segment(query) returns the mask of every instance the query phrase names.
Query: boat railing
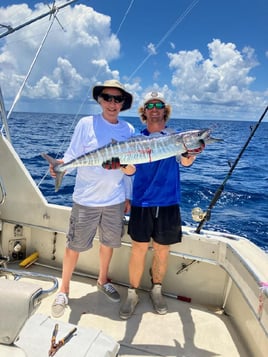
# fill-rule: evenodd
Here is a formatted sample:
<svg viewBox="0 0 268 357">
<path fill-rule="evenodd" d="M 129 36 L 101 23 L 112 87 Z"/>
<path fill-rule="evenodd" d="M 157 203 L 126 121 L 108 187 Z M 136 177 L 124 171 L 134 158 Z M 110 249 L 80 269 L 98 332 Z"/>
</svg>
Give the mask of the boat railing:
<svg viewBox="0 0 268 357">
<path fill-rule="evenodd" d="M 4 183 L 0 175 L 0 205 L 4 204 L 6 195 L 6 191 L 4 185 Z"/>
<path fill-rule="evenodd" d="M 11 276 L 11 278 L 12 276 L 14 281 L 18 281 L 24 278 L 37 280 L 51 282 L 52 285 L 51 288 L 46 289 L 42 289 L 42 291 L 40 291 L 40 298 L 42 299 L 53 293 L 57 290 L 58 286 L 58 281 L 55 277 L 43 274 L 32 272 L 25 272 L 25 271 L 9 269 L 0 267 L 0 278 L 3 277 L 7 278 Z"/>
<path fill-rule="evenodd" d="M 8 123 L 7 118 L 6 111 L 5 107 L 2 93 L 1 86 L 0 87 L 0 117 L 2 120 L 3 125 L 1 131 L 2 133 L 4 128 L 4 130 L 7 138 L 11 143 L 11 138 L 10 136 Z"/>
</svg>

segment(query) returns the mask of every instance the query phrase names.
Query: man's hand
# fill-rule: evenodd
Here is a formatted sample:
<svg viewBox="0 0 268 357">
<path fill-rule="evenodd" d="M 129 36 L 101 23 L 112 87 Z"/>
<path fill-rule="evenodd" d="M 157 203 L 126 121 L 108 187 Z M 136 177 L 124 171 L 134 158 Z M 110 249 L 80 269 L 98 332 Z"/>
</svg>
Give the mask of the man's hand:
<svg viewBox="0 0 268 357">
<path fill-rule="evenodd" d="M 122 172 L 126 175 L 130 176 L 134 175 L 136 171 L 136 167 L 134 165 L 130 164 L 131 165 L 123 165 L 120 167 Z"/>
<path fill-rule="evenodd" d="M 205 146 L 205 142 L 200 140 L 200 146 L 198 148 L 192 149 L 186 149 L 188 150 L 184 153 L 180 155 L 187 158 L 192 157 L 198 155 L 204 150 Z"/>
<path fill-rule="evenodd" d="M 108 160 L 102 163 L 102 167 L 105 169 L 109 170 L 114 169 L 118 169 L 122 166 L 120 164 L 120 159 L 118 157 L 114 157 L 110 160 Z M 127 165 L 122 165 L 125 166 Z"/>
<path fill-rule="evenodd" d="M 132 175 L 135 173 L 136 169 L 134 165 L 122 165 L 120 164 L 120 160 L 118 157 L 114 157 L 110 160 L 108 160 L 102 163 L 102 167 L 105 169 L 109 170 L 116 169 L 121 169 L 124 174 L 128 175 Z"/>
<path fill-rule="evenodd" d="M 52 164 L 49 164 L 49 170 L 51 177 L 56 178 L 56 174 L 54 170 L 54 168 Z M 58 164 L 64 163 L 65 162 L 61 159 L 59 159 L 57 160 Z"/>
</svg>

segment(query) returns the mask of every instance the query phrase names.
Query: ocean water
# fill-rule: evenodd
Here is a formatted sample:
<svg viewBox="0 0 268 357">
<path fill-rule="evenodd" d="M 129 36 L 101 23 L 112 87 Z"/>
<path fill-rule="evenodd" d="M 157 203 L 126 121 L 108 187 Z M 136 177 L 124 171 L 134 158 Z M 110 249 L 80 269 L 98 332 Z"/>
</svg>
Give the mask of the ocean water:
<svg viewBox="0 0 268 357">
<path fill-rule="evenodd" d="M 208 145 L 192 166 L 188 168 L 181 167 L 181 188 L 182 192 L 181 211 L 183 223 L 189 226 L 197 227 L 198 223 L 193 221 L 191 212 L 194 207 L 199 207 L 206 211 L 217 190 L 224 182 L 224 188 L 219 198 L 211 211 L 210 220 L 205 223 L 203 228 L 240 235 L 247 238 L 268 252 L 268 166 L 267 162 L 268 144 L 268 122 L 262 122 L 249 143 L 232 174 L 228 176 L 230 165 L 234 163 L 248 139 L 252 129 L 260 119 L 256 117 L 256 122 L 240 121 L 224 121 L 181 119 L 171 119 L 168 123 L 169 127 L 184 130 L 207 128 L 212 128 L 212 136 L 223 139 L 223 142 Z M 54 181 L 48 173 L 48 163 L 40 156 L 41 152 L 45 152 L 55 157 L 61 157 L 68 146 L 73 130 L 79 118 L 72 115 L 35 113 L 13 113 L 9 120 L 10 130 L 13 145 L 38 186 L 49 203 L 72 206 L 72 196 L 75 174 L 66 175 L 59 191 L 54 193 Z M 132 123 L 138 131 L 143 127 L 138 117 L 121 117 Z"/>
</svg>

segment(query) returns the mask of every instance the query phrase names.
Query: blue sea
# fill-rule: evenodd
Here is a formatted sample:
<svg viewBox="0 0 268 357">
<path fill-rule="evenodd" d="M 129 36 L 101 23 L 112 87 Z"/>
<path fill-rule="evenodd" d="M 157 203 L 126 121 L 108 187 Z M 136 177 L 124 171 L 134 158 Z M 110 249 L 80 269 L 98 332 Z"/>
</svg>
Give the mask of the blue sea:
<svg viewBox="0 0 268 357">
<path fill-rule="evenodd" d="M 171 119 L 168 123 L 169 127 L 184 130 L 207 128 L 211 128 L 213 136 L 225 141 L 208 145 L 192 166 L 188 168 L 181 167 L 181 187 L 182 191 L 181 210 L 183 224 L 195 227 L 199 224 L 193 221 L 191 212 L 194 207 L 199 207 L 206 211 L 210 203 L 220 186 L 224 183 L 223 190 L 212 210 L 210 220 L 205 223 L 203 228 L 240 235 L 247 238 L 268 252 L 268 164 L 267 160 L 268 148 L 268 122 L 261 123 L 232 173 L 229 176 L 230 167 L 235 161 L 250 136 L 252 128 L 259 121 L 258 116 L 255 122 L 243 121 L 176 119 Z M 75 178 L 75 174 L 65 176 L 61 188 L 58 192 L 54 192 L 54 180 L 49 176 L 47 162 L 40 156 L 40 152 L 46 152 L 55 157 L 61 157 L 68 146 L 73 130 L 80 117 L 72 115 L 35 113 L 13 113 L 9 120 L 10 130 L 13 145 L 38 186 L 48 201 L 55 204 L 72 206 L 72 193 Z M 138 132 L 143 127 L 138 117 L 121 117 L 134 125 Z"/>
</svg>

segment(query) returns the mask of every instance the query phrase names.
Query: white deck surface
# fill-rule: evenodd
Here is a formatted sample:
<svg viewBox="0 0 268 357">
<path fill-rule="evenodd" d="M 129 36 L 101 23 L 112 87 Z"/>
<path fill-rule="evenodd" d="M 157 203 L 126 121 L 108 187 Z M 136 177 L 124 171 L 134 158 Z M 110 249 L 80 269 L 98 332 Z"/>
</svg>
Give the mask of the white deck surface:
<svg viewBox="0 0 268 357">
<path fill-rule="evenodd" d="M 99 329 L 111 337 L 120 344 L 119 356 L 138 356 L 142 357 L 149 356 L 159 356 L 172 357 L 176 356 L 195 357 L 208 357 L 217 356 L 232 357 L 249 356 L 243 347 L 231 324 L 229 317 L 208 307 L 195 306 L 186 302 L 179 301 L 173 298 L 166 298 L 168 303 L 169 311 L 166 315 L 155 314 L 147 291 L 139 291 L 140 301 L 133 316 L 125 322 L 119 318 L 119 312 L 120 304 L 108 301 L 104 294 L 98 292 L 95 279 L 74 275 L 69 298 L 69 305 L 66 309 L 65 314 L 59 319 L 52 319 L 60 324 L 68 323 L 88 328 Z M 47 316 L 51 316 L 50 308 L 55 297 L 55 293 L 42 301 L 36 313 Z M 44 273 L 58 277 L 60 282 L 60 272 L 53 270 L 46 270 L 34 265 L 30 270 Z M 115 285 L 123 299 L 127 292 L 127 287 Z M 39 349 L 38 357 L 48 356 L 47 349 Z M 64 345 L 57 356 L 64 356 Z"/>
</svg>

